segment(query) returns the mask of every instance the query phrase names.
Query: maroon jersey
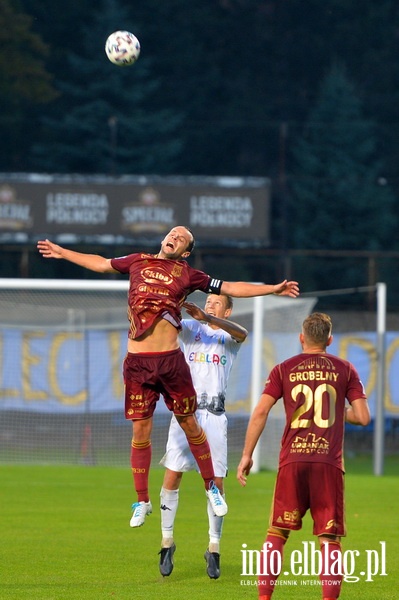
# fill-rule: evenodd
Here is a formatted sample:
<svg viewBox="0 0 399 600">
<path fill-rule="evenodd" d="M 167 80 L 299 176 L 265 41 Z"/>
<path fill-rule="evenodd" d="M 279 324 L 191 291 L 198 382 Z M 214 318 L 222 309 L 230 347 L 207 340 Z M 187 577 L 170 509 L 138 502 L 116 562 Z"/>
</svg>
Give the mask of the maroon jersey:
<svg viewBox="0 0 399 600">
<path fill-rule="evenodd" d="M 366 397 L 363 385 L 354 366 L 349 362 L 329 354 L 309 354 L 303 353 L 287 360 L 273 368 L 262 392 L 276 399 L 283 398 L 286 415 L 286 424 L 281 443 L 279 466 L 298 461 L 323 462 L 331 464 L 343 470 L 343 447 L 345 398 L 350 404 L 354 400 Z"/>
<path fill-rule="evenodd" d="M 160 259 L 150 254 L 135 253 L 130 255 L 111 259 L 111 264 L 113 268 L 121 273 L 129 273 L 130 285 L 128 295 L 128 316 L 130 324 L 129 338 L 134 339 L 139 337 L 159 318 L 164 318 L 170 321 L 176 328 L 181 329 L 181 306 L 189 294 L 196 290 L 219 294 L 222 281 L 213 279 L 203 272 L 190 267 L 186 261 L 167 259 Z"/>
</svg>

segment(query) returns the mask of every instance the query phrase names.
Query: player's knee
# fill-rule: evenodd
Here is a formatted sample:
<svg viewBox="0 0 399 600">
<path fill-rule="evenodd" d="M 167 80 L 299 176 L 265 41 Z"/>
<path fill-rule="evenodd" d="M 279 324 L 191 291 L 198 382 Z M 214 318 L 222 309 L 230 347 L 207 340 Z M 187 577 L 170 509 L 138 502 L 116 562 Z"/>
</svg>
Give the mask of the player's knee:
<svg viewBox="0 0 399 600">
<path fill-rule="evenodd" d="M 143 419 L 137 420 L 133 422 L 133 440 L 138 443 L 142 443 L 151 440 L 152 422 L 152 418 L 149 419 Z"/>
<path fill-rule="evenodd" d="M 197 420 L 194 415 L 182 416 L 178 415 L 176 418 L 180 426 L 181 426 L 187 437 L 194 437 L 198 436 L 201 432 L 201 428 Z"/>
</svg>

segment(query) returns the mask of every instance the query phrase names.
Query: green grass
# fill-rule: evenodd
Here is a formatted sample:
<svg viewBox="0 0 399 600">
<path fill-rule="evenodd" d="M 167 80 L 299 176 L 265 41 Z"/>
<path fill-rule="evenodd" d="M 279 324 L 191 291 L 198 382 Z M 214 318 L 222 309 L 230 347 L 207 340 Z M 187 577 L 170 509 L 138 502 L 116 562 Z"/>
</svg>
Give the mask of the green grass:
<svg viewBox="0 0 399 600">
<path fill-rule="evenodd" d="M 222 600 L 257 599 L 256 577 L 242 576 L 241 550 L 244 543 L 251 549 L 259 549 L 264 540 L 275 477 L 274 473 L 262 473 L 250 476 L 247 487 L 241 489 L 232 472 L 226 483 L 229 511 L 225 520 L 222 547 L 222 576 L 216 582 L 206 576 L 203 554 L 208 542 L 205 502 L 201 479 L 195 472 L 184 475 L 175 533 L 177 547 L 174 574 L 163 580 L 158 571 L 158 555 L 160 540 L 158 501 L 163 469 L 153 469 L 150 481 L 154 513 L 148 517 L 144 527 L 132 530 L 128 525 L 133 494 L 129 469 L 91 467 L 45 466 L 0 466 L 0 518 L 1 522 L 0 579 L 0 600 L 156 600 L 200 600 L 212 597 Z M 380 549 L 380 541 L 386 541 L 386 576 L 377 575 L 372 582 L 344 583 L 341 597 L 347 599 L 396 600 L 399 577 L 398 507 L 399 487 L 396 459 L 388 461 L 386 475 L 379 477 L 370 476 L 370 461 L 359 459 L 347 461 L 346 502 L 348 535 L 344 542 L 344 549 L 358 550 L 361 554 L 356 563 L 356 574 L 365 568 L 365 550 Z M 278 587 L 272 600 L 306 599 L 321 599 L 320 587 L 315 585 L 311 587 Z M 303 540 L 313 540 L 311 518 L 306 516 L 302 532 L 293 533 L 286 548 L 286 558 L 296 549 L 301 549 Z"/>
</svg>

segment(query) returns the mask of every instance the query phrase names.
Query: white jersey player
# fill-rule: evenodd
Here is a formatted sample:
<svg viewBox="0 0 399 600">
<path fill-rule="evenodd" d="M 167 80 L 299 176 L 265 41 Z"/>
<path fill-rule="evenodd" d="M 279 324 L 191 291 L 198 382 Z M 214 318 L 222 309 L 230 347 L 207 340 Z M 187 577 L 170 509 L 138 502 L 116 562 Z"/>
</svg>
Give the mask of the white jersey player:
<svg viewBox="0 0 399 600">
<path fill-rule="evenodd" d="M 198 406 L 196 414 L 198 420 L 205 432 L 210 445 L 215 475 L 215 483 L 223 494 L 223 480 L 227 473 L 227 419 L 225 413 L 225 398 L 229 374 L 241 344 L 246 338 L 248 333 L 246 329 L 228 319 L 232 311 L 232 298 L 225 295 L 209 294 L 203 311 L 193 303 L 185 303 L 184 307 L 192 318 L 183 320 L 180 336 L 186 360 L 189 364 L 196 393 Z M 179 488 L 183 473 L 198 468 L 183 432 L 183 437 L 175 417 L 172 417 L 169 430 L 166 452 L 160 463 L 166 467 L 161 494 L 161 517 L 162 539 L 159 568 L 163 576 L 169 576 L 173 569 L 173 557 L 176 547 L 173 537 L 174 522 L 178 506 Z M 210 578 L 217 579 L 220 575 L 220 542 L 222 531 L 223 517 L 217 517 L 208 503 L 209 533 L 209 546 L 205 553 L 207 573 Z"/>
</svg>

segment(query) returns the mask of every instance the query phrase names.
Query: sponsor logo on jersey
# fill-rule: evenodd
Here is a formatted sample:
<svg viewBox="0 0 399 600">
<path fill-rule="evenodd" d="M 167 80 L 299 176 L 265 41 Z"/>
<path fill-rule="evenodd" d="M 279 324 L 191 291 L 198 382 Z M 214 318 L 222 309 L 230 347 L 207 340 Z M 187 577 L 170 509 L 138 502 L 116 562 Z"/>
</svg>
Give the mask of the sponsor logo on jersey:
<svg viewBox="0 0 399 600">
<path fill-rule="evenodd" d="M 227 362 L 227 358 L 226 355 L 210 354 L 202 352 L 191 352 L 188 357 L 188 361 L 191 363 L 200 363 L 213 364 L 225 366 Z"/>
<path fill-rule="evenodd" d="M 156 283 L 161 283 L 167 285 L 173 284 L 173 279 L 171 275 L 167 273 L 159 271 L 150 268 L 146 268 L 141 271 L 141 274 L 145 282 L 153 284 Z"/>
<path fill-rule="evenodd" d="M 309 432 L 306 437 L 296 436 L 291 444 L 290 453 L 309 454 L 329 454 L 329 444 L 328 440 L 321 436 L 317 436 L 313 433 Z"/>
</svg>

